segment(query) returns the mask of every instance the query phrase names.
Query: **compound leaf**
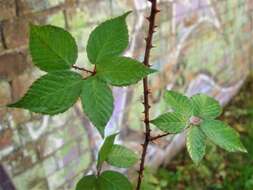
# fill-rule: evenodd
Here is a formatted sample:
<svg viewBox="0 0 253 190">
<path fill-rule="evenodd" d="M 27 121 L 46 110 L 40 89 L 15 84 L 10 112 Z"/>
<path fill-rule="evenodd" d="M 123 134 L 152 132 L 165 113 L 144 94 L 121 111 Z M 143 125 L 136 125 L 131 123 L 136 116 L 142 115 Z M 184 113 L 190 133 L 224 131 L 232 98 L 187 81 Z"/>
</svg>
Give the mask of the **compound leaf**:
<svg viewBox="0 0 253 190">
<path fill-rule="evenodd" d="M 110 119 L 113 112 L 113 99 L 112 90 L 108 87 L 106 83 L 100 80 L 96 77 L 91 77 L 83 81 L 82 87 L 81 98 L 83 109 L 86 114 L 91 121 L 98 130 L 103 137 L 104 135 L 104 130 L 107 124 Z"/>
<path fill-rule="evenodd" d="M 33 62 L 37 66 L 42 70 L 49 72 L 70 69 L 76 61 L 77 57 L 77 46 L 75 41 L 73 37 L 66 31 L 61 28 L 53 26 L 48 25 L 42 26 L 31 25 L 30 30 L 30 37 L 29 46 Z"/>
<path fill-rule="evenodd" d="M 170 113 L 166 113 L 159 116 L 155 119 L 150 122 L 155 125 L 157 127 L 162 131 L 166 132 L 167 133 L 178 133 L 182 131 L 187 125 L 188 119 L 183 115 L 177 112 L 168 112 Z"/>
<path fill-rule="evenodd" d="M 97 179 L 95 175 L 87 175 L 89 176 L 85 176 L 80 180 L 79 181 L 76 186 L 76 190 L 97 190 Z"/>
<path fill-rule="evenodd" d="M 165 92 L 165 100 L 168 105 L 175 111 L 185 115 L 188 117 L 190 117 L 192 114 L 192 104 L 189 98 L 177 92 L 170 90 Z"/>
<path fill-rule="evenodd" d="M 200 127 L 201 129 L 210 140 L 217 145 L 226 150 L 230 152 L 237 152 L 235 151 L 247 152 L 247 151 L 241 142 L 240 139 L 239 135 L 235 130 L 225 123 L 221 121 L 215 120 L 205 120 L 201 123 Z"/>
<path fill-rule="evenodd" d="M 64 112 L 72 106 L 77 100 L 81 92 L 82 76 L 76 73 L 69 71 L 62 71 L 60 72 L 55 72 L 49 73 L 43 76 L 32 84 L 30 88 L 23 98 L 17 102 L 13 104 L 7 105 L 10 107 L 22 108 L 30 110 L 30 111 L 45 114 L 53 115 Z"/>
<path fill-rule="evenodd" d="M 98 181 L 98 185 L 100 190 L 133 190 L 133 188 L 131 184 L 127 178 L 122 174 L 114 171 L 105 171 L 99 176 Z"/>
<path fill-rule="evenodd" d="M 123 53 L 123 51 L 127 48 L 128 44 L 128 31 L 126 21 L 126 19 L 127 15 L 131 12 L 128 12 L 120 16 L 104 22 L 94 29 L 95 30 L 91 33 L 88 41 L 87 50 L 88 57 L 91 63 L 95 64 L 99 64 L 104 58 L 109 57 L 117 56 Z"/>
<path fill-rule="evenodd" d="M 205 154 L 206 145 L 205 140 L 206 138 L 203 132 L 196 126 L 192 126 L 189 130 L 187 134 L 187 141 L 186 143 L 188 152 L 190 156 L 194 163 L 198 164 L 201 161 Z"/>
<path fill-rule="evenodd" d="M 215 100 L 215 99 L 204 94 L 198 94 L 191 97 L 191 98 L 193 106 L 194 116 L 198 116 L 205 119 L 213 119 L 217 117 L 222 113 L 222 109 L 218 101 Z"/>
<path fill-rule="evenodd" d="M 103 63 L 97 65 L 97 73 L 101 79 L 102 79 L 110 84 L 114 86 L 125 86 L 136 83 L 143 78 L 149 74 L 150 74 L 156 71 L 145 66 L 141 63 L 133 59 L 126 57 L 114 57 L 109 59 L 105 59 Z"/>
<path fill-rule="evenodd" d="M 120 168 L 127 168 L 133 166 L 138 160 L 138 156 L 131 150 L 121 145 L 113 145 L 113 146 L 106 160 L 109 164 Z"/>
<path fill-rule="evenodd" d="M 97 166 L 99 167 L 107 158 L 112 149 L 112 148 L 114 144 L 115 138 L 117 136 L 117 132 L 116 134 L 113 134 L 105 138 L 104 142 L 101 148 L 100 149 L 98 156 Z"/>
</svg>

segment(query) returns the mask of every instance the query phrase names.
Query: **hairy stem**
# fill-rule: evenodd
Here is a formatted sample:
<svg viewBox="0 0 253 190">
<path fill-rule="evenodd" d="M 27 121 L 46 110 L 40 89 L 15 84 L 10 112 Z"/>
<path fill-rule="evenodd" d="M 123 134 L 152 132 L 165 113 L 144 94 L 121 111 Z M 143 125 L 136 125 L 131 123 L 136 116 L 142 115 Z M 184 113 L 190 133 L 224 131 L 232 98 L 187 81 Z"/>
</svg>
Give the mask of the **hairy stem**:
<svg viewBox="0 0 253 190">
<path fill-rule="evenodd" d="M 144 99 L 144 103 L 143 101 L 144 107 L 144 115 L 145 133 L 145 137 L 143 145 L 142 143 L 143 149 L 141 158 L 141 162 L 139 168 L 138 174 L 138 179 L 137 183 L 136 190 L 140 190 L 143 177 L 143 174 L 145 165 L 145 161 L 149 143 L 150 143 L 151 131 L 150 126 L 149 113 L 150 107 L 149 100 L 149 96 L 148 77 L 146 77 L 143 79 Z M 157 7 L 157 0 L 147 0 L 152 4 L 151 8 L 151 12 L 149 17 L 146 18 L 149 22 L 149 26 L 148 35 L 146 39 L 146 46 L 143 64 L 148 67 L 150 67 L 149 61 L 150 59 L 150 52 L 153 47 L 152 43 L 153 35 L 155 31 L 156 26 L 155 25 L 155 21 L 156 15 L 159 11 Z"/>
</svg>

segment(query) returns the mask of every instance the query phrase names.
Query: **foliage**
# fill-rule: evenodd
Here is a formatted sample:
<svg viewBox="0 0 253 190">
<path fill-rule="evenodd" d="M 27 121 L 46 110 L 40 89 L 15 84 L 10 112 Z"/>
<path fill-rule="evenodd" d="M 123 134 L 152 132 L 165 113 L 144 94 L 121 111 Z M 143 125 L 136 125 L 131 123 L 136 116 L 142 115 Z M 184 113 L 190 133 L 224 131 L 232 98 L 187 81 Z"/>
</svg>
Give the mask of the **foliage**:
<svg viewBox="0 0 253 190">
<path fill-rule="evenodd" d="M 187 141 L 186 145 L 190 156 L 195 163 L 198 164 L 204 156 L 205 152 L 206 142 L 206 138 L 207 138 L 214 143 L 224 149 L 231 152 L 239 151 L 243 152 L 247 152 L 240 140 L 239 136 L 235 130 L 225 123 L 214 118 L 218 117 L 221 113 L 221 108 L 218 102 L 214 99 L 206 95 L 202 94 L 197 94 L 189 98 L 179 93 L 172 91 L 167 91 L 165 94 L 165 100 L 172 110 L 172 112 L 165 113 L 150 122 L 160 129 L 165 132 L 174 133 L 178 133 L 183 131 L 187 129 Z"/>
<path fill-rule="evenodd" d="M 114 107 L 114 101 L 111 86 L 126 86 L 134 84 L 144 78 L 145 111 L 145 115 L 148 116 L 149 105 L 147 100 L 148 98 L 147 76 L 156 71 L 148 67 L 149 52 L 152 47 L 152 35 L 154 31 L 155 23 L 155 14 L 159 12 L 153 2 L 151 16 L 149 17 L 150 25 L 150 34 L 147 39 L 147 53 L 145 57 L 146 63 L 143 64 L 136 60 L 122 55 L 128 46 L 129 39 L 126 19 L 130 12 L 125 13 L 121 16 L 106 21 L 95 28 L 90 35 L 87 46 L 87 54 L 89 61 L 95 66 L 92 71 L 81 68 L 74 65 L 77 58 L 77 46 L 73 37 L 66 31 L 60 28 L 53 26 L 39 26 L 31 25 L 30 30 L 30 41 L 29 46 L 33 62 L 37 67 L 46 72 L 46 74 L 33 83 L 31 87 L 22 99 L 8 106 L 27 109 L 34 112 L 52 115 L 58 114 L 67 111 L 80 98 L 84 112 L 105 140 L 99 151 L 97 163 L 97 174 L 85 176 L 80 180 L 76 187 L 77 190 L 83 190 L 87 189 L 92 190 L 130 190 L 134 187 L 123 174 L 113 171 L 102 171 L 104 162 L 110 165 L 121 168 L 128 168 L 134 165 L 139 159 L 135 152 L 121 145 L 114 144 L 117 133 L 104 138 L 104 130 L 112 115 Z M 139 173 L 139 183 L 142 179 L 142 175 L 147 147 L 152 138 L 149 129 L 149 122 L 165 133 L 172 134 L 180 133 L 187 129 L 187 148 L 191 158 L 195 163 L 199 163 L 204 156 L 206 147 L 206 139 L 210 140 L 214 143 L 230 152 L 239 151 L 246 152 L 246 150 L 240 141 L 238 134 L 226 124 L 218 120 L 214 120 L 221 114 L 221 108 L 218 102 L 209 96 L 202 94 L 197 94 L 190 98 L 173 91 L 167 91 L 165 94 L 165 100 L 172 111 L 161 115 L 151 121 L 145 119 L 146 129 L 146 135 Z M 81 70 L 90 74 L 87 78 L 71 70 L 72 68 Z M 144 183 L 141 189 L 153 189 Z"/>
<path fill-rule="evenodd" d="M 125 86 L 133 84 L 155 71 L 146 67 L 138 61 L 133 59 L 121 56 L 128 45 L 128 33 L 125 19 L 130 12 L 121 16 L 105 22 L 100 25 L 92 32 L 88 41 L 87 49 L 88 57 L 92 64 L 96 64 L 94 70 L 91 76 L 82 79 L 78 74 L 69 71 L 76 62 L 77 54 L 77 46 L 73 37 L 66 31 L 58 27 L 52 26 L 39 26 L 31 25 L 30 30 L 30 41 L 29 45 L 33 62 L 37 66 L 42 70 L 48 72 L 48 75 L 42 77 L 32 86 L 24 97 L 19 101 L 8 106 L 28 109 L 34 112 L 53 115 L 66 111 L 77 101 L 78 97 L 81 97 L 84 111 L 94 125 L 99 131 L 102 136 L 104 136 L 104 129 L 112 114 L 113 110 L 113 98 L 111 90 L 108 85 L 117 86 Z"/>
<path fill-rule="evenodd" d="M 179 155 L 165 168 L 161 168 L 156 172 L 150 170 L 146 170 L 144 182 L 144 186 L 152 187 L 152 190 L 169 190 L 174 189 L 201 190 L 205 189 L 216 190 L 233 190 L 238 189 L 249 190 L 253 190 L 253 147 L 252 143 L 253 139 L 253 119 L 252 115 L 253 101 L 252 97 L 253 85 L 253 76 L 251 76 L 239 93 L 225 109 L 224 113 L 221 117 L 221 119 L 233 125 L 242 135 L 242 141 L 249 153 L 250 154 L 234 154 L 226 152 L 225 150 L 219 149 L 213 144 L 209 142 L 206 145 L 206 151 L 207 153 L 204 160 L 197 166 L 191 163 L 191 160 L 186 157 L 186 150 Z"/>
<path fill-rule="evenodd" d="M 118 189 L 131 190 L 132 188 L 132 186 L 126 177 L 120 173 L 113 171 L 105 171 L 99 176 L 92 175 L 83 177 L 78 183 L 76 189 L 77 190 L 120 190 Z"/>
</svg>

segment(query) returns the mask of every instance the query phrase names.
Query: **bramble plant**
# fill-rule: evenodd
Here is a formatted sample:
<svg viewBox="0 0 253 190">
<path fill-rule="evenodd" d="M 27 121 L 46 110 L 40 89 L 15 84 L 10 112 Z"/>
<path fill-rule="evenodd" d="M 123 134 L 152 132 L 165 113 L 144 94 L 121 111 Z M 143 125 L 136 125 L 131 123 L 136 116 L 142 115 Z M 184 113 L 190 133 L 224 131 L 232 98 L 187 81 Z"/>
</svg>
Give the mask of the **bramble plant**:
<svg viewBox="0 0 253 190">
<path fill-rule="evenodd" d="M 206 139 L 210 139 L 211 141 L 227 151 L 233 152 L 237 151 L 246 152 L 246 150 L 240 141 L 239 135 L 230 127 L 221 121 L 215 119 L 221 114 L 222 110 L 218 102 L 209 96 L 202 94 L 198 94 L 189 98 L 179 93 L 172 91 L 165 91 L 165 99 L 171 111 L 167 113 L 163 114 L 152 120 L 149 119 L 149 110 L 150 108 L 148 94 L 150 93 L 148 85 L 148 75 L 157 71 L 150 68 L 149 60 L 151 48 L 153 48 L 152 42 L 153 34 L 155 31 L 155 17 L 158 12 L 156 0 L 149 0 L 151 3 L 151 15 L 148 17 L 149 25 L 148 35 L 146 39 L 146 48 L 143 63 L 128 57 L 121 56 L 128 46 L 129 40 L 126 18 L 130 13 L 129 11 L 121 16 L 108 20 L 96 27 L 90 35 L 87 46 L 87 53 L 89 61 L 94 65 L 94 70 L 89 70 L 75 66 L 78 52 L 76 43 L 73 37 L 66 31 L 58 27 L 48 25 L 44 26 L 31 25 L 30 30 L 30 41 L 29 46 L 33 62 L 36 66 L 47 73 L 36 81 L 33 84 L 21 100 L 7 106 L 27 109 L 33 112 L 51 115 L 62 113 L 69 109 L 80 98 L 84 112 L 105 140 L 99 151 L 97 162 L 97 173 L 83 177 L 76 186 L 76 190 L 132 190 L 133 186 L 127 177 L 120 173 L 115 171 L 103 171 L 103 167 L 104 162 L 116 167 L 123 168 L 128 168 L 136 164 L 140 158 L 140 160 L 136 190 L 140 190 L 145 166 L 145 159 L 149 143 L 163 137 L 172 134 L 180 133 L 187 130 L 187 149 L 192 160 L 197 164 L 201 161 L 205 153 Z M 111 86 L 126 86 L 134 84 L 143 79 L 144 92 L 145 138 L 141 158 L 133 151 L 123 146 L 114 143 L 116 137 L 118 133 L 104 137 L 104 130 L 113 113 L 114 104 Z M 152 137 L 150 123 L 159 129 L 164 132 L 164 134 Z M 71 70 L 72 68 L 88 73 L 89 77 L 84 77 L 78 73 Z"/>
</svg>

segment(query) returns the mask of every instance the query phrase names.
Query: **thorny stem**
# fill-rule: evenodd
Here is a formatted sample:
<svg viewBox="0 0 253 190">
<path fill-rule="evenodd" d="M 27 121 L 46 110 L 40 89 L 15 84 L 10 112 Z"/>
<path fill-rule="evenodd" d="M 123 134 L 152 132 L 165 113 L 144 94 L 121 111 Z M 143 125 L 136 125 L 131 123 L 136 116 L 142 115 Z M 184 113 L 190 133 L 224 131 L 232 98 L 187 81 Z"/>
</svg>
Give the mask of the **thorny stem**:
<svg viewBox="0 0 253 190">
<path fill-rule="evenodd" d="M 150 143 L 151 131 L 150 127 L 149 112 L 150 107 L 149 102 L 149 96 L 148 77 L 143 78 L 144 98 L 144 103 L 143 101 L 144 107 L 144 114 L 145 134 L 145 139 L 143 145 L 142 143 L 143 149 L 141 157 L 141 161 L 138 173 L 138 179 L 137 183 L 136 190 L 140 190 L 143 177 L 143 175 L 145 164 L 145 160 L 149 143 Z M 150 67 L 149 61 L 150 59 L 150 52 L 153 47 L 152 43 L 153 35 L 155 31 L 156 25 L 155 27 L 155 22 L 156 14 L 161 11 L 159 11 L 157 7 L 157 0 L 147 0 L 152 3 L 151 7 L 151 11 L 150 16 L 146 18 L 149 22 L 149 26 L 148 35 L 146 39 L 146 45 L 144 59 L 143 64 L 148 67 Z"/>
<path fill-rule="evenodd" d="M 87 69 L 76 66 L 73 65 L 72 68 L 79 70 L 84 71 L 88 73 L 94 74 L 94 71 L 87 70 Z"/>
</svg>

